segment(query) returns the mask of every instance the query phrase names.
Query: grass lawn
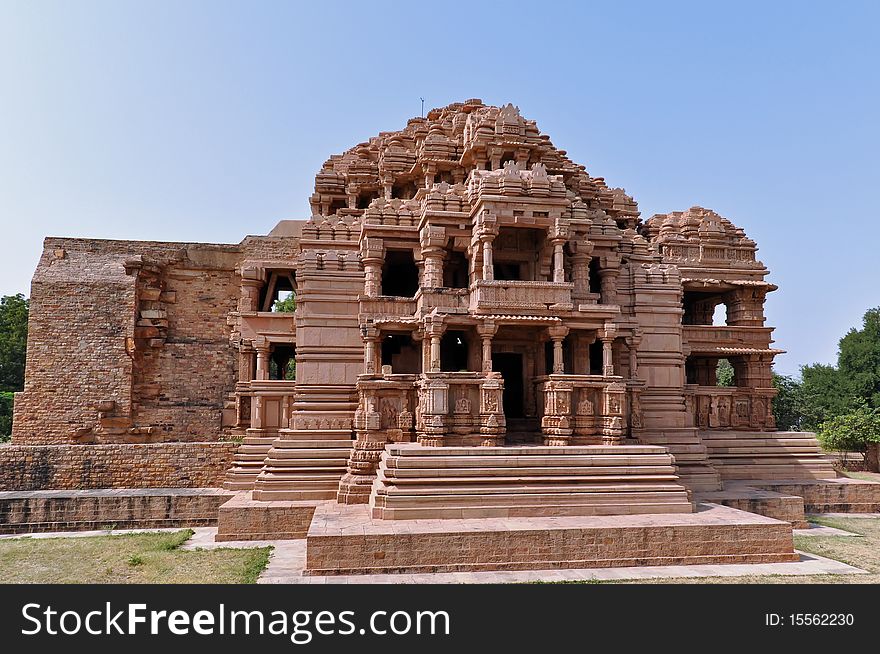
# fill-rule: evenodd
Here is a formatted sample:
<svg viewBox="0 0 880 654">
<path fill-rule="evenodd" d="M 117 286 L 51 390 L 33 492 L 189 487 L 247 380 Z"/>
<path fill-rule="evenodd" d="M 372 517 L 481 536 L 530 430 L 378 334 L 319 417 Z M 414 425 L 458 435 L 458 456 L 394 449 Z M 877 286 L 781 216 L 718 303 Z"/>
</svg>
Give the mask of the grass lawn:
<svg viewBox="0 0 880 654">
<path fill-rule="evenodd" d="M 871 481 L 880 482 L 880 473 L 868 472 L 860 472 L 846 471 L 845 476 L 856 479 L 867 481 Z"/>
<path fill-rule="evenodd" d="M 181 550 L 180 546 L 193 535 L 190 529 L 175 532 L 147 533 L 111 536 L 35 539 L 29 538 L 0 540 L 0 582 L 5 583 L 254 583 L 268 562 L 270 548 L 198 550 Z"/>
</svg>

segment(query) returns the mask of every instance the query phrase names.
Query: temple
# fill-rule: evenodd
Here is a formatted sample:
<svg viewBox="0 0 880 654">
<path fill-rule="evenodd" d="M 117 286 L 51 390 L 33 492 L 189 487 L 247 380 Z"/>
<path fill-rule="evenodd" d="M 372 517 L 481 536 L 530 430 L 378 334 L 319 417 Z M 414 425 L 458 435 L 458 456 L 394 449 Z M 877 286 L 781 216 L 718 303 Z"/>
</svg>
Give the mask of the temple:
<svg viewBox="0 0 880 654">
<path fill-rule="evenodd" d="M 805 494 L 842 484 L 811 434 L 776 431 L 773 414 L 773 328 L 765 325 L 764 298 L 776 289 L 745 232 L 710 209 L 695 207 L 642 220 L 635 200 L 575 163 L 513 105 L 496 107 L 471 99 L 436 110 L 329 158 L 316 176 L 309 220 L 283 220 L 266 236 L 247 236 L 238 246 L 48 238 L 33 283 L 25 390 L 15 400 L 13 446 L 62 446 L 68 460 L 74 450 L 114 454 L 75 469 L 52 463 L 50 475 L 71 475 L 59 487 L 127 486 L 223 486 L 233 497 L 219 509 L 221 538 L 308 537 L 311 574 L 377 570 L 528 568 L 522 552 L 544 552 L 544 565 L 791 560 L 791 525 L 803 523 Z M 611 552 L 601 529 L 636 530 L 644 540 L 621 540 Z M 502 532 L 529 544 L 498 553 Z M 581 540 L 548 541 L 562 526 Z M 727 362 L 733 383 L 719 386 L 717 372 Z M 382 551 L 382 558 L 364 551 L 364 537 Z M 475 538 L 462 554 L 448 545 Z M 662 539 L 676 529 L 678 549 Z"/>
</svg>

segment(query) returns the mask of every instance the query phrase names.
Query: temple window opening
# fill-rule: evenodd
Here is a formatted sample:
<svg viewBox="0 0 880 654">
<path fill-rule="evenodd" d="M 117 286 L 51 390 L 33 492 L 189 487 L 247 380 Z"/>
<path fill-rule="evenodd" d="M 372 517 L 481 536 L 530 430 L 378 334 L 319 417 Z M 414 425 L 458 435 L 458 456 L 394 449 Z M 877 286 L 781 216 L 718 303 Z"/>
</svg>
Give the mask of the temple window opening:
<svg viewBox="0 0 880 654">
<path fill-rule="evenodd" d="M 412 250 L 390 250 L 386 252 L 385 260 L 382 271 L 382 287 L 381 294 L 385 296 L 410 297 L 414 296 L 419 285 L 419 273 L 414 258 Z"/>
</svg>

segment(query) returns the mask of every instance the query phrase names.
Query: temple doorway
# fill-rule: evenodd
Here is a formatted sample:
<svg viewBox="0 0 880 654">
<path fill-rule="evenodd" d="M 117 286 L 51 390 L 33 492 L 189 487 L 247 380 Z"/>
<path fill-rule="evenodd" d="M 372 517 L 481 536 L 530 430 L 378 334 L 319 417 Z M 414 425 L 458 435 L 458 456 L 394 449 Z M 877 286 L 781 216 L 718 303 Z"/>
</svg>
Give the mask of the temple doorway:
<svg viewBox="0 0 880 654">
<path fill-rule="evenodd" d="M 492 358 L 493 371 L 500 373 L 504 381 L 503 402 L 503 410 L 505 415 L 508 419 L 524 418 L 523 354 L 519 353 L 504 353 L 493 353 Z"/>
</svg>

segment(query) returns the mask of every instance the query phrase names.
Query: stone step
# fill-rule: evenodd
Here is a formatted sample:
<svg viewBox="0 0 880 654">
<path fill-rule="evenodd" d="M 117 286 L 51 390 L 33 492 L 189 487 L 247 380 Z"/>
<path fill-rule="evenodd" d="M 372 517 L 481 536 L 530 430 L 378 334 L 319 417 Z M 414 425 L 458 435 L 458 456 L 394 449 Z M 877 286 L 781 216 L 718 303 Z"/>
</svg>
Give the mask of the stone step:
<svg viewBox="0 0 880 654">
<path fill-rule="evenodd" d="M 474 470 L 473 468 L 439 468 L 433 469 L 417 468 L 381 468 L 386 478 L 405 480 L 409 478 L 419 479 L 458 478 L 466 477 L 470 478 L 484 470 L 491 470 L 491 479 L 502 477 L 536 477 L 540 478 L 555 477 L 563 478 L 588 476 L 604 479 L 620 477 L 625 478 L 640 475 L 675 475 L 675 467 L 670 466 L 635 466 L 593 467 L 589 466 L 575 467 L 520 467 L 490 468 Z"/>
<path fill-rule="evenodd" d="M 543 502 L 535 504 L 516 506 L 503 505 L 424 507 L 371 507 L 371 517 L 384 520 L 407 519 L 411 520 L 442 519 L 490 518 L 505 517 L 532 517 L 538 515 L 546 517 L 577 516 L 598 516 L 690 513 L 690 507 L 674 504 L 615 502 L 592 505 L 550 505 Z"/>
<path fill-rule="evenodd" d="M 549 447 L 543 446 L 430 448 L 409 444 L 388 446 L 382 456 L 369 500 L 373 517 L 384 519 L 401 519 L 562 515 L 602 515 L 671 512 L 690 512 L 692 508 L 687 491 L 679 482 L 674 460 L 662 447 L 638 445 Z"/>
<path fill-rule="evenodd" d="M 669 491 L 678 491 L 678 486 L 673 478 L 666 483 L 646 481 L 642 484 L 621 482 L 605 484 L 574 483 L 572 482 L 541 486 L 523 481 L 507 484 L 502 487 L 467 485 L 463 486 L 441 487 L 398 485 L 383 485 L 377 491 L 377 498 L 394 494 L 396 502 L 412 501 L 417 503 L 448 502 L 450 496 L 458 496 L 459 501 L 463 498 L 470 498 L 477 503 L 481 501 L 496 502 L 501 498 L 505 498 L 512 502 L 525 501 L 533 502 L 535 495 L 553 502 L 572 503 L 595 501 L 595 498 L 613 497 L 621 493 L 628 493 L 627 497 L 657 495 L 658 501 L 669 495 L 669 501 L 675 501 L 676 497 Z"/>
</svg>

